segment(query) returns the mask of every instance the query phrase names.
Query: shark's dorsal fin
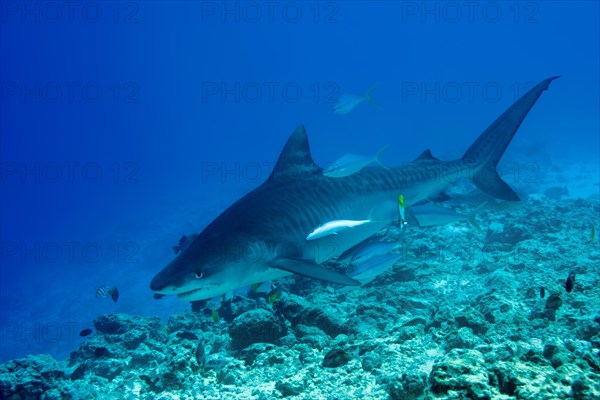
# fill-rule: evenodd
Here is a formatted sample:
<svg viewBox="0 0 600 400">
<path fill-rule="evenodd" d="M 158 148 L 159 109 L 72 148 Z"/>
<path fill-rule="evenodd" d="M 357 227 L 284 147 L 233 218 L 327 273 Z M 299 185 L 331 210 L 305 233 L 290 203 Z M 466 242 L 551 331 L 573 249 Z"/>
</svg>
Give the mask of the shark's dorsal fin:
<svg viewBox="0 0 600 400">
<path fill-rule="evenodd" d="M 438 161 L 440 160 L 435 157 L 434 157 L 429 149 L 425 149 L 414 161 L 416 162 L 417 161 L 429 161 L 433 160 Z"/>
<path fill-rule="evenodd" d="M 303 125 L 300 125 L 292 134 L 285 145 L 269 178 L 269 181 L 286 181 L 296 179 L 301 176 L 320 174 L 321 170 L 314 162 L 311 155 L 306 131 Z"/>
</svg>

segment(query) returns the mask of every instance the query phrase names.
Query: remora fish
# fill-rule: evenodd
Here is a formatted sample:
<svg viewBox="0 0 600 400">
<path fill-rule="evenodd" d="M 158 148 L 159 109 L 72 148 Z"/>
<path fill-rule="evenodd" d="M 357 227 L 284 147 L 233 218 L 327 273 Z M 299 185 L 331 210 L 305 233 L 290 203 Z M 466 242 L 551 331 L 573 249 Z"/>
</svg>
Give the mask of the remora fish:
<svg viewBox="0 0 600 400">
<path fill-rule="evenodd" d="M 483 132 L 467 150 L 462 158 L 452 161 L 436 160 L 427 151 L 411 164 L 410 174 L 404 166 L 387 170 L 380 167 L 367 168 L 360 173 L 343 178 L 331 178 L 320 176 L 323 170 L 312 161 L 306 132 L 303 126 L 298 127 L 286 143 L 271 175 L 263 184 L 238 200 L 208 225 L 191 244 L 177 255 L 150 283 L 151 290 L 160 294 L 173 295 L 184 301 L 193 301 L 211 298 L 241 287 L 286 276 L 295 273 L 330 282 L 346 285 L 359 285 L 358 281 L 340 273 L 324 268 L 321 264 L 369 238 L 382 228 L 398 221 L 398 192 L 405 196 L 407 208 L 426 199 L 440 198 L 451 183 L 463 174 L 485 193 L 500 199 L 518 201 L 518 196 L 496 172 L 496 166 L 527 114 L 543 92 L 557 76 L 542 81 L 514 103 Z M 318 240 L 306 241 L 306 235 L 326 221 L 343 220 L 378 220 L 382 224 L 365 224 Z M 453 171 L 452 177 L 439 178 L 439 171 Z"/>
<path fill-rule="evenodd" d="M 377 223 L 377 221 L 365 220 L 353 221 L 355 220 L 334 220 L 321 225 L 308 234 L 305 240 L 314 240 L 322 238 L 331 235 L 335 235 L 348 229 L 368 224 Z"/>
<path fill-rule="evenodd" d="M 348 262 L 356 266 L 359 266 L 368 260 L 375 256 L 382 255 L 386 255 L 397 243 L 393 242 L 389 242 L 371 239 L 364 241 L 358 245 L 350 249 L 340 256 L 338 260 L 345 262 Z"/>
<path fill-rule="evenodd" d="M 448 208 L 430 204 L 415 206 L 407 210 L 406 213 L 411 217 L 407 217 L 407 222 L 419 226 L 434 226 L 443 225 L 460 221 L 466 221 L 478 231 L 483 232 L 476 220 L 477 213 L 481 207 L 485 205 L 485 202 L 467 215 L 460 214 Z"/>
<path fill-rule="evenodd" d="M 523 202 L 508 201 L 497 199 L 486 194 L 478 189 L 474 189 L 466 193 L 453 193 L 452 196 L 451 204 L 458 205 L 470 205 L 476 208 L 481 207 L 482 210 L 497 211 L 507 211 L 521 206 Z M 517 193 L 521 200 L 528 198 L 528 194 L 523 192 L 517 192 Z"/>
</svg>

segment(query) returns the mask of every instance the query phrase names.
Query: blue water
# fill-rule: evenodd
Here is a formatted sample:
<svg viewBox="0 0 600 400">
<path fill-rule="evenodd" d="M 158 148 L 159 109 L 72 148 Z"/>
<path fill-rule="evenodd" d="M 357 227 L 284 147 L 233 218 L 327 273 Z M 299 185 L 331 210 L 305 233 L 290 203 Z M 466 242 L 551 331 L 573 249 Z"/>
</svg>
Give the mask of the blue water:
<svg viewBox="0 0 600 400">
<path fill-rule="evenodd" d="M 383 159 L 389 166 L 413 159 L 426 147 L 442 159 L 459 158 L 476 136 L 533 84 L 553 75 L 562 75 L 541 98 L 522 125 L 504 160 L 505 173 L 512 174 L 511 185 L 541 194 L 547 186 L 563 186 L 549 179 L 558 170 L 566 181 L 578 178 L 583 170 L 597 171 L 599 162 L 599 7 L 597 2 L 464 2 L 193 2 L 35 2 L 3 1 L 0 5 L 0 362 L 32 353 L 48 353 L 62 359 L 79 345 L 78 333 L 100 313 L 113 312 L 162 316 L 190 308 L 174 299 L 152 300 L 148 282 L 173 256 L 171 248 L 183 234 L 199 231 L 227 206 L 266 178 L 288 136 L 300 123 L 306 126 L 314 159 L 323 166 L 348 153 L 371 155 L 387 144 Z M 336 98 L 345 93 L 362 94 L 376 83 L 373 98 L 381 105 L 360 104 L 345 116 L 331 112 Z M 571 188 L 571 196 L 598 196 L 597 174 Z M 115 284 L 121 292 L 118 302 L 94 298 L 97 287 Z"/>
</svg>

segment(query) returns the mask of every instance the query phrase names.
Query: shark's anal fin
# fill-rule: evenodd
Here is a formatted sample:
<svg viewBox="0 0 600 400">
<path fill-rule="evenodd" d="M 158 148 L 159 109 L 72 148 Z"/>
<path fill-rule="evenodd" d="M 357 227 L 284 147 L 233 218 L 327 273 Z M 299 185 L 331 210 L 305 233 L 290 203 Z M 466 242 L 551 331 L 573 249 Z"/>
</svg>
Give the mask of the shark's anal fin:
<svg viewBox="0 0 600 400">
<path fill-rule="evenodd" d="M 351 286 L 361 286 L 360 282 L 345 275 L 328 269 L 318 265 L 318 264 L 301 260 L 287 259 L 280 259 L 275 263 L 274 268 L 281 269 L 290 272 L 333 283 Z"/>
</svg>

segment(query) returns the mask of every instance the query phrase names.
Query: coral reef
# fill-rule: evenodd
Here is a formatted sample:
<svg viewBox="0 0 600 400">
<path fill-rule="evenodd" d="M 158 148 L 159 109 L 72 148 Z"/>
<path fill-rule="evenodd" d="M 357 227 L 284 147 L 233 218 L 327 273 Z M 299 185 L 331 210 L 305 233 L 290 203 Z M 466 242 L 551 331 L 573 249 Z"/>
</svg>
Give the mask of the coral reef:
<svg viewBox="0 0 600 400">
<path fill-rule="evenodd" d="M 396 251 L 404 253 L 403 261 L 368 285 L 358 288 L 334 288 L 319 282 L 291 277 L 276 283 L 283 295 L 271 302 L 262 298 L 236 297 L 217 310 L 221 318 L 213 318 L 211 310 L 173 315 L 167 322 L 123 314 L 99 315 L 94 322 L 95 331 L 64 362 L 45 355 L 30 356 L 0 365 L 0 398 L 7 399 L 268 399 L 275 398 L 322 399 L 433 399 L 462 398 L 481 399 L 600 398 L 600 337 L 598 243 L 590 243 L 584 221 L 598 224 L 598 204 L 585 200 L 564 200 L 555 204 L 533 196 L 526 204 L 508 213 L 483 210 L 479 218 L 489 227 L 485 235 L 478 236 L 463 223 L 421 229 L 389 230 L 388 237 L 399 243 Z M 564 289 L 565 280 L 570 273 L 576 274 L 575 286 L 570 294 Z"/>
</svg>

